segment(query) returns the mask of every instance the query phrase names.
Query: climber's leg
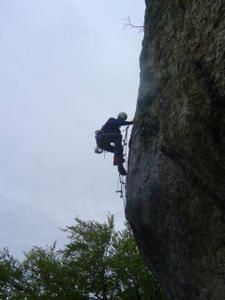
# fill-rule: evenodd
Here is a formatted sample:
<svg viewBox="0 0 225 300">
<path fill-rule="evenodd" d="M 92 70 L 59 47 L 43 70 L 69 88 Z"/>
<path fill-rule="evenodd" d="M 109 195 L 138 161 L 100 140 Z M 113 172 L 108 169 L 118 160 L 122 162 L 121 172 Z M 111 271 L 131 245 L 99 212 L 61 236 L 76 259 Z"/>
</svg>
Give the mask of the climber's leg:
<svg viewBox="0 0 225 300">
<path fill-rule="evenodd" d="M 108 152 L 115 153 L 115 147 L 110 144 L 114 141 L 109 137 L 111 136 L 104 136 L 99 140 L 98 144 L 101 149 Z"/>
<path fill-rule="evenodd" d="M 124 162 L 123 155 L 122 137 L 122 136 L 123 135 L 116 135 L 114 136 L 115 152 L 113 164 L 116 165 L 122 164 Z"/>
</svg>

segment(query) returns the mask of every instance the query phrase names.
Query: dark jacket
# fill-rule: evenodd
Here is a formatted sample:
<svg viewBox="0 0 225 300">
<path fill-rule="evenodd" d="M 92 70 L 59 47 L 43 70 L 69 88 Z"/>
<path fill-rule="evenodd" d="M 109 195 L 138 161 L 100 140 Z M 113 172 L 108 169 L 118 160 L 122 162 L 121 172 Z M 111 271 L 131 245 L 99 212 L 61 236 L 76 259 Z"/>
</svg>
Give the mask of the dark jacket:
<svg viewBox="0 0 225 300">
<path fill-rule="evenodd" d="M 110 118 L 103 126 L 101 130 L 104 132 L 102 133 L 115 133 L 120 134 L 120 128 L 121 126 L 125 126 L 132 125 L 133 123 L 133 121 L 126 121 L 119 118 L 118 119 L 114 118 Z"/>
</svg>

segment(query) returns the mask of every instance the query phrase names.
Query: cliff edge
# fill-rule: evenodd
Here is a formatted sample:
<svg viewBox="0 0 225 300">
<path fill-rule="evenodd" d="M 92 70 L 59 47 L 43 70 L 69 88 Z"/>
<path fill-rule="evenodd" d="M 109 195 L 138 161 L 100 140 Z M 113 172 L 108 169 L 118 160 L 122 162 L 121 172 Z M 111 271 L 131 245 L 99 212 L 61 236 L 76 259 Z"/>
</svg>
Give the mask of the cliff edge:
<svg viewBox="0 0 225 300">
<path fill-rule="evenodd" d="M 134 125 L 130 143 L 127 194 L 126 216 L 131 225 L 140 250 L 147 264 L 155 274 L 171 299 L 182 300 L 225 300 L 225 6 L 223 0 L 166 0 L 146 0 L 146 6 L 143 47 L 139 62 L 141 68 L 139 94 Z"/>
</svg>

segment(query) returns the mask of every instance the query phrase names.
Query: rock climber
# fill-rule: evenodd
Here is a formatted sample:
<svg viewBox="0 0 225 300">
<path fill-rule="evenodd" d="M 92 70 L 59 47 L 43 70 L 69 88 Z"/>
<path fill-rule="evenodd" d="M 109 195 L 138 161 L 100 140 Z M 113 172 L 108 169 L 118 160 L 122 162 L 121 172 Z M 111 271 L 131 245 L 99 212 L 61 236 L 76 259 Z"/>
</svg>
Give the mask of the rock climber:
<svg viewBox="0 0 225 300">
<path fill-rule="evenodd" d="M 121 165 L 124 161 L 123 156 L 122 135 L 120 129 L 121 126 L 125 126 L 132 125 L 134 121 L 126 121 L 127 119 L 127 114 L 124 112 L 120 112 L 116 118 L 111 117 L 103 126 L 101 130 L 97 131 L 96 138 L 97 146 L 101 149 L 109 152 L 114 153 L 113 165 Z"/>
</svg>

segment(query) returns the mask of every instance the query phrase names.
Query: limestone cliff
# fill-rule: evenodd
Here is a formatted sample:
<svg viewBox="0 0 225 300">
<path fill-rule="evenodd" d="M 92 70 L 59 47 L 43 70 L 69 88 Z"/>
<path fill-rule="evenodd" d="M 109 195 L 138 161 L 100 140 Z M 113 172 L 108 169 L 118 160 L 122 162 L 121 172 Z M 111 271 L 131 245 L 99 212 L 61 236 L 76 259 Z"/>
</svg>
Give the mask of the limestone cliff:
<svg viewBox="0 0 225 300">
<path fill-rule="evenodd" d="M 193 300 L 197 299 L 225 300 L 225 72 L 225 0 L 146 0 L 146 6 L 143 47 L 140 59 L 141 72 L 139 94 L 135 119 L 130 145 L 126 214 L 134 232 L 139 247 L 147 263 L 166 290 L 171 299 L 182 300 Z"/>
</svg>

